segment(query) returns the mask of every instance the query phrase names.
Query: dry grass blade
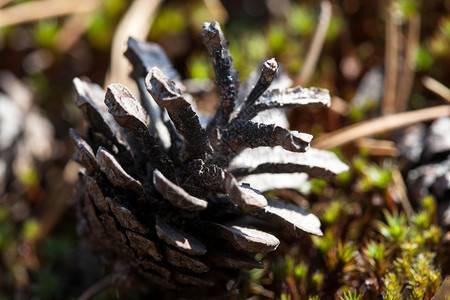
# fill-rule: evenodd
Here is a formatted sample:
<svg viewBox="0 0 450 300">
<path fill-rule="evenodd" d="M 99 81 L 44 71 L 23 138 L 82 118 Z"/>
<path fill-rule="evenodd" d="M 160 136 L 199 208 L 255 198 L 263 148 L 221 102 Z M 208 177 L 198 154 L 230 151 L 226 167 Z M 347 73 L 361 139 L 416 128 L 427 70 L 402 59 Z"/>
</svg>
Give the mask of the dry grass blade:
<svg viewBox="0 0 450 300">
<path fill-rule="evenodd" d="M 10 26 L 24 23 L 37 21 L 43 19 L 63 16 L 73 14 L 89 12 L 95 10 L 100 6 L 101 2 L 97 0 L 90 1 L 90 0 L 79 1 L 75 0 L 70 1 L 48 0 L 42 1 L 33 1 L 4 8 L 0 10 L 0 27 Z"/>
<path fill-rule="evenodd" d="M 64 23 L 63 27 L 58 31 L 55 41 L 55 47 L 60 53 L 64 53 L 68 51 L 80 38 L 84 34 L 88 28 L 90 23 L 90 18 L 92 17 L 92 13 L 84 13 L 70 16 Z"/>
<path fill-rule="evenodd" d="M 13 1 L 14 0 L 0 0 L 0 7 L 3 7 L 7 5 Z"/>
<path fill-rule="evenodd" d="M 407 190 L 406 186 L 401 173 L 398 167 L 399 166 L 393 165 L 391 171 L 392 169 L 392 179 L 394 186 L 395 189 L 400 199 L 400 201 L 408 217 L 410 218 L 414 215 L 414 211 L 411 204 L 408 199 Z"/>
<path fill-rule="evenodd" d="M 349 115 L 350 111 L 350 107 L 348 103 L 343 99 L 337 96 L 332 96 L 331 101 L 330 110 L 340 115 L 345 116 L 345 117 Z"/>
<path fill-rule="evenodd" d="M 398 156 L 398 150 L 395 146 L 395 144 L 393 141 L 385 140 L 378 140 L 370 138 L 362 138 L 358 140 L 357 141 L 357 145 L 359 148 L 363 148 L 367 149 L 369 154 L 371 155 L 380 156 L 385 156 L 394 157 Z"/>
<path fill-rule="evenodd" d="M 450 103 L 450 89 L 438 81 L 431 77 L 427 76 L 426 76 L 422 78 L 422 82 L 425 87 L 437 95 L 438 95 Z"/>
<path fill-rule="evenodd" d="M 139 40 L 145 40 L 159 6 L 162 1 L 158 0 L 151 1 L 145 0 L 134 0 L 128 10 L 122 18 L 115 32 L 112 44 L 110 70 L 106 77 L 106 84 L 115 81 L 123 83 L 126 86 L 131 86 L 131 81 L 128 76 L 129 70 L 129 63 L 123 54 L 125 52 L 128 38 L 132 37 Z"/>
<path fill-rule="evenodd" d="M 414 80 L 414 67 L 417 49 L 418 49 L 420 38 L 421 18 L 419 13 L 415 13 L 410 16 L 408 28 L 407 39 L 402 74 L 399 79 L 399 82 L 396 99 L 397 97 L 396 110 L 397 112 L 405 111 L 408 105 L 408 101 L 410 96 Z"/>
<path fill-rule="evenodd" d="M 383 114 L 387 114 L 396 112 L 396 107 L 395 105 L 398 75 L 398 66 L 399 42 L 399 32 L 400 28 L 397 22 L 395 11 L 392 5 L 391 5 L 387 13 L 386 20 L 386 43 L 385 70 L 384 93 L 382 109 Z"/>
<path fill-rule="evenodd" d="M 354 124 L 335 131 L 330 133 L 324 134 L 311 142 L 312 146 L 317 148 L 328 149 L 344 145 L 361 138 L 403 127 L 416 123 L 434 119 L 446 116 L 450 116 L 450 105 L 442 105 L 413 111 L 384 116 Z"/>
<path fill-rule="evenodd" d="M 328 1 L 321 1 L 321 9 L 318 26 L 317 27 L 310 47 L 303 67 L 300 73 L 295 80 L 296 84 L 298 84 L 302 86 L 307 84 L 312 76 L 313 72 L 316 68 L 317 61 L 322 49 L 330 22 L 332 13 L 332 4 Z"/>
</svg>

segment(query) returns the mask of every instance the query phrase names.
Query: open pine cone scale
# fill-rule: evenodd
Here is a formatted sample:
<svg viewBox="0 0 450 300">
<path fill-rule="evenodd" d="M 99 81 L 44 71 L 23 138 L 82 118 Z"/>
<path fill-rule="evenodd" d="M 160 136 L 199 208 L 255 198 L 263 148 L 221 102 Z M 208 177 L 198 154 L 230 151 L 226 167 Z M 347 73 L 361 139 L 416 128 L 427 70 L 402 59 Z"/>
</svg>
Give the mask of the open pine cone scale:
<svg viewBox="0 0 450 300">
<path fill-rule="evenodd" d="M 329 106 L 330 98 L 326 90 L 316 88 L 268 89 L 278 72 L 278 65 L 274 59 L 265 62 L 258 80 L 245 98 L 238 101 L 239 80 L 220 27 L 214 22 L 204 24 L 203 35 L 215 71 L 220 100 L 218 109 L 205 126 L 201 124 L 190 95 L 185 94 L 178 73 L 174 70 L 162 49 L 156 44 L 139 42 L 130 38 L 126 54 L 133 66 L 132 76 L 139 87 L 140 100 L 136 99 L 128 89 L 119 83 L 109 84 L 105 97 L 103 90 L 95 84 L 76 78 L 74 82 L 79 97 L 77 104 L 84 114 L 89 125 L 85 138 L 70 130 L 75 146 L 74 158 L 85 168 L 80 172 L 79 232 L 97 252 L 113 259 L 125 274 L 122 279 L 148 281 L 163 288 L 180 288 L 202 285 L 210 286 L 234 278 L 242 268 L 263 268 L 264 264 L 254 259 L 254 254 L 274 251 L 280 242 L 274 234 L 265 231 L 270 228 L 282 228 L 295 235 L 302 231 L 321 236 L 320 223 L 317 217 L 293 204 L 264 196 L 261 191 L 245 183 L 245 178 L 263 175 L 275 181 L 291 172 L 294 180 L 298 174 L 327 179 L 348 169 L 333 153 L 308 148 L 312 136 L 287 129 L 279 125 L 253 121 L 256 115 L 265 110 L 308 105 Z M 288 180 L 287 186 L 294 184 Z"/>
</svg>

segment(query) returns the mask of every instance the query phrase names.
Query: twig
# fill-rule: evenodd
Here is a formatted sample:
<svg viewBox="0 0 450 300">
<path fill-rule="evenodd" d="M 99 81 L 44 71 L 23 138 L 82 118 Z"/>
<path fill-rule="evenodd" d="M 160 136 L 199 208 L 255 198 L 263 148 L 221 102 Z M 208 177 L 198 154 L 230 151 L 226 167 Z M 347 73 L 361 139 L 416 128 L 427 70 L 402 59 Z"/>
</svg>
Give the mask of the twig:
<svg viewBox="0 0 450 300">
<path fill-rule="evenodd" d="M 357 141 L 357 146 L 361 148 L 366 148 L 368 151 L 370 155 L 381 156 L 386 156 L 395 157 L 398 155 L 398 151 L 396 147 L 394 142 L 387 140 L 380 140 L 369 138 L 362 138 L 358 140 Z"/>
<path fill-rule="evenodd" d="M 391 5 L 387 12 L 386 28 L 385 67 L 384 95 L 382 106 L 382 113 L 387 114 L 396 112 L 395 101 L 397 87 L 398 71 L 398 64 L 399 42 L 399 27 L 396 21 L 395 11 Z"/>
<path fill-rule="evenodd" d="M 337 96 L 332 96 L 331 101 L 330 110 L 331 110 L 336 113 L 343 116 L 348 116 L 350 112 L 350 108 L 348 103 L 343 99 Z"/>
<path fill-rule="evenodd" d="M 114 280 L 114 278 L 118 275 L 115 273 L 113 273 L 108 275 L 87 289 L 78 299 L 79 300 L 88 300 L 92 298 L 99 293 L 113 284 Z"/>
<path fill-rule="evenodd" d="M 321 10 L 319 18 L 319 23 L 317 27 L 310 47 L 307 54 L 304 65 L 300 73 L 295 80 L 295 83 L 302 86 L 307 84 L 309 81 L 317 64 L 318 59 L 323 47 L 324 42 L 331 18 L 332 12 L 332 4 L 328 1 L 321 1 Z"/>
<path fill-rule="evenodd" d="M 422 84 L 428 89 L 437 95 L 438 95 L 450 103 L 450 89 L 435 79 L 429 76 L 424 76 L 422 79 Z"/>
<path fill-rule="evenodd" d="M 97 9 L 101 2 L 98 0 L 86 0 L 82 1 L 78 0 L 65 1 L 55 0 L 45 0 L 41 1 L 33 1 L 4 8 L 0 10 L 0 27 L 10 26 L 24 23 L 37 21 L 43 19 L 63 16 L 73 14 L 89 12 Z"/>
<path fill-rule="evenodd" d="M 403 67 L 402 74 L 399 79 L 399 84 L 397 92 L 397 96 L 396 111 L 399 112 L 404 111 L 407 109 L 409 97 L 410 97 L 413 83 L 414 79 L 414 64 L 415 58 L 419 43 L 421 22 L 420 13 L 415 13 L 409 18 L 409 23 L 407 37 L 407 43 L 405 51 L 405 57 Z"/>
<path fill-rule="evenodd" d="M 120 82 L 125 86 L 133 86 L 128 76 L 129 70 L 129 63 L 123 55 L 126 49 L 127 41 L 129 37 L 133 37 L 139 40 L 145 40 L 159 6 L 163 0 L 155 0 L 151 1 L 145 0 L 134 0 L 128 10 L 122 18 L 117 28 L 113 38 L 111 56 L 110 70 L 106 77 L 105 84 L 107 85 L 114 81 Z"/>
<path fill-rule="evenodd" d="M 434 119 L 445 116 L 450 116 L 450 105 L 442 105 L 408 112 L 404 112 L 391 115 L 382 116 L 377 118 L 361 122 L 345 127 L 330 133 L 324 134 L 311 142 L 312 146 L 317 148 L 328 149 L 340 146 L 356 140 L 363 137 L 370 136 L 413 124 L 416 123 Z"/>
<path fill-rule="evenodd" d="M 393 165 L 391 169 L 392 171 L 392 180 L 397 192 L 399 193 L 400 200 L 404 210 L 409 218 L 410 218 L 414 215 L 414 211 L 411 204 L 408 199 L 407 193 L 407 189 L 401 173 L 397 166 Z"/>
<path fill-rule="evenodd" d="M 63 27 L 59 31 L 56 37 L 55 42 L 55 47 L 59 53 L 63 53 L 67 52 L 79 39 L 85 32 L 90 24 L 89 20 L 92 15 L 91 13 L 87 13 L 83 14 L 78 14 L 70 16 L 64 23 Z"/>
</svg>

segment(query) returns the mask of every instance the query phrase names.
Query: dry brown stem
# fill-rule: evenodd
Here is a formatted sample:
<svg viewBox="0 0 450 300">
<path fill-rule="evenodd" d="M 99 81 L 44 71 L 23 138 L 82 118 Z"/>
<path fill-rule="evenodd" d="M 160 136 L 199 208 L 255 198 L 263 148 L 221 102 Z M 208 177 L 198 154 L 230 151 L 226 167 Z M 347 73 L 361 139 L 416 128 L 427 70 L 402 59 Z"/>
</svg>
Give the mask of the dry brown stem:
<svg viewBox="0 0 450 300">
<path fill-rule="evenodd" d="M 32 22 L 48 18 L 58 17 L 66 15 L 89 12 L 97 9 L 101 3 L 99 0 L 73 0 L 69 1 L 49 0 L 45 0 L 41 1 L 33 1 L 4 8 L 0 10 L 0 27 L 10 26 L 30 22 Z"/>
<path fill-rule="evenodd" d="M 450 103 L 450 89 L 438 81 L 433 78 L 429 76 L 426 76 L 422 78 L 422 84 L 428 89 L 437 95 L 438 95 Z"/>
<path fill-rule="evenodd" d="M 450 116 L 450 105 L 442 105 L 429 108 L 383 116 L 351 125 L 340 129 L 333 132 L 321 135 L 320 137 L 312 141 L 312 146 L 317 148 L 328 149 L 340 146 L 354 141 L 360 138 L 370 136 L 413 124 L 446 116 Z"/>
<path fill-rule="evenodd" d="M 85 32 L 90 24 L 89 19 L 92 14 L 90 13 L 84 13 L 82 14 L 78 14 L 70 16 L 64 23 L 63 27 L 59 31 L 56 37 L 55 42 L 55 48 L 61 53 L 67 52 L 79 39 Z"/>
<path fill-rule="evenodd" d="M 404 111 L 407 109 L 409 97 L 410 97 L 414 79 L 414 66 L 416 53 L 419 45 L 420 35 L 421 19 L 419 13 L 415 13 L 410 16 L 409 20 L 407 38 L 407 42 L 405 52 L 405 57 L 403 66 L 402 75 L 399 79 L 399 83 L 397 92 L 396 111 L 399 112 Z"/>
<path fill-rule="evenodd" d="M 348 116 L 350 112 L 350 108 L 348 103 L 343 99 L 337 96 L 332 96 L 331 101 L 330 110 L 331 110 L 336 113 L 343 116 Z"/>
<path fill-rule="evenodd" d="M 7 5 L 13 1 L 14 0 L 0 0 L 0 7 L 3 7 Z"/>
<path fill-rule="evenodd" d="M 382 107 L 382 113 L 385 114 L 394 113 L 396 110 L 395 102 L 396 98 L 397 83 L 398 75 L 398 64 L 399 42 L 399 26 L 396 19 L 395 11 L 391 6 L 388 10 L 387 15 L 386 26 L 385 69 L 384 94 L 383 102 Z"/>
<path fill-rule="evenodd" d="M 151 1 L 145 0 L 134 0 L 128 10 L 122 18 L 117 28 L 113 38 L 111 56 L 111 61 L 109 73 L 107 74 L 105 84 L 115 81 L 123 83 L 128 86 L 131 86 L 131 81 L 128 76 L 130 67 L 129 61 L 122 55 L 125 52 L 128 38 L 132 37 L 139 40 L 145 40 L 159 6 L 162 1 L 158 0 Z"/>
<path fill-rule="evenodd" d="M 302 68 L 300 73 L 295 80 L 296 84 L 303 86 L 308 83 L 316 67 L 318 59 L 323 47 L 325 41 L 326 33 L 328 29 L 332 14 L 332 4 L 328 1 L 321 1 L 321 9 L 318 26 L 317 27 L 311 44 L 306 57 L 305 62 Z"/>
<path fill-rule="evenodd" d="M 393 185 L 401 203 L 408 217 L 410 218 L 414 216 L 414 211 L 411 204 L 408 199 L 407 190 L 406 186 L 401 173 L 397 166 L 393 165 L 391 171 L 392 169 L 392 179 Z"/>
<path fill-rule="evenodd" d="M 387 140 L 380 140 L 369 138 L 362 138 L 358 140 L 357 141 L 357 145 L 358 147 L 367 149 L 370 155 L 379 156 L 383 156 L 396 157 L 398 154 L 398 150 L 395 146 L 395 143 L 391 141 Z"/>
</svg>

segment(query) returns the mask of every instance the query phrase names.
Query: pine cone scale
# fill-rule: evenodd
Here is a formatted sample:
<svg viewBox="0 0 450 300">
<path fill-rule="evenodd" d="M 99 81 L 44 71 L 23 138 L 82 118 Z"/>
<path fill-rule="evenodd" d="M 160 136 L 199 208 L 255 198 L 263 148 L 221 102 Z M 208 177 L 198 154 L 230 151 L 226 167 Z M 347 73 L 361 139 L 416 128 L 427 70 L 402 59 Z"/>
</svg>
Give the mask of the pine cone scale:
<svg viewBox="0 0 450 300">
<path fill-rule="evenodd" d="M 104 148 L 100 146 L 97 152 L 96 160 L 100 169 L 107 177 L 112 184 L 128 189 L 134 190 L 138 192 L 142 192 L 143 188 L 139 181 L 138 181 L 129 175 L 111 153 Z"/>
<path fill-rule="evenodd" d="M 206 246 L 189 234 L 176 229 L 172 227 L 165 222 L 160 218 L 156 216 L 156 231 L 158 236 L 168 244 L 171 245 L 184 252 L 191 255 L 204 255 L 207 251 Z"/>
<path fill-rule="evenodd" d="M 148 92 L 150 93 L 161 108 L 166 108 L 169 115 L 179 133 L 185 138 L 187 150 L 190 155 L 188 159 L 205 159 L 208 154 L 212 152 L 212 149 L 208 140 L 205 129 L 201 127 L 197 114 L 192 109 L 191 104 L 186 101 L 180 93 L 180 90 L 175 87 L 175 83 L 168 80 L 158 68 L 153 68 L 148 75 L 146 79 L 146 84 Z"/>
<path fill-rule="evenodd" d="M 177 207 L 191 211 L 195 211 L 202 210 L 207 208 L 208 202 L 204 200 L 195 197 L 186 192 L 186 191 L 166 178 L 164 176 L 159 170 L 155 170 L 153 174 L 153 182 L 156 188 L 161 195 L 172 204 Z"/>
<path fill-rule="evenodd" d="M 132 231 L 126 231 L 126 234 L 130 243 L 130 246 L 136 251 L 139 256 L 145 256 L 149 255 L 154 259 L 157 261 L 162 261 L 163 257 L 163 256 L 160 251 L 157 247 L 155 243 L 141 235 L 136 233 Z"/>
<path fill-rule="evenodd" d="M 199 259 L 182 253 L 174 249 L 169 246 L 166 246 L 164 252 L 165 258 L 168 262 L 174 266 L 178 267 L 185 268 L 196 273 L 205 273 L 210 269 L 204 262 Z"/>
</svg>

